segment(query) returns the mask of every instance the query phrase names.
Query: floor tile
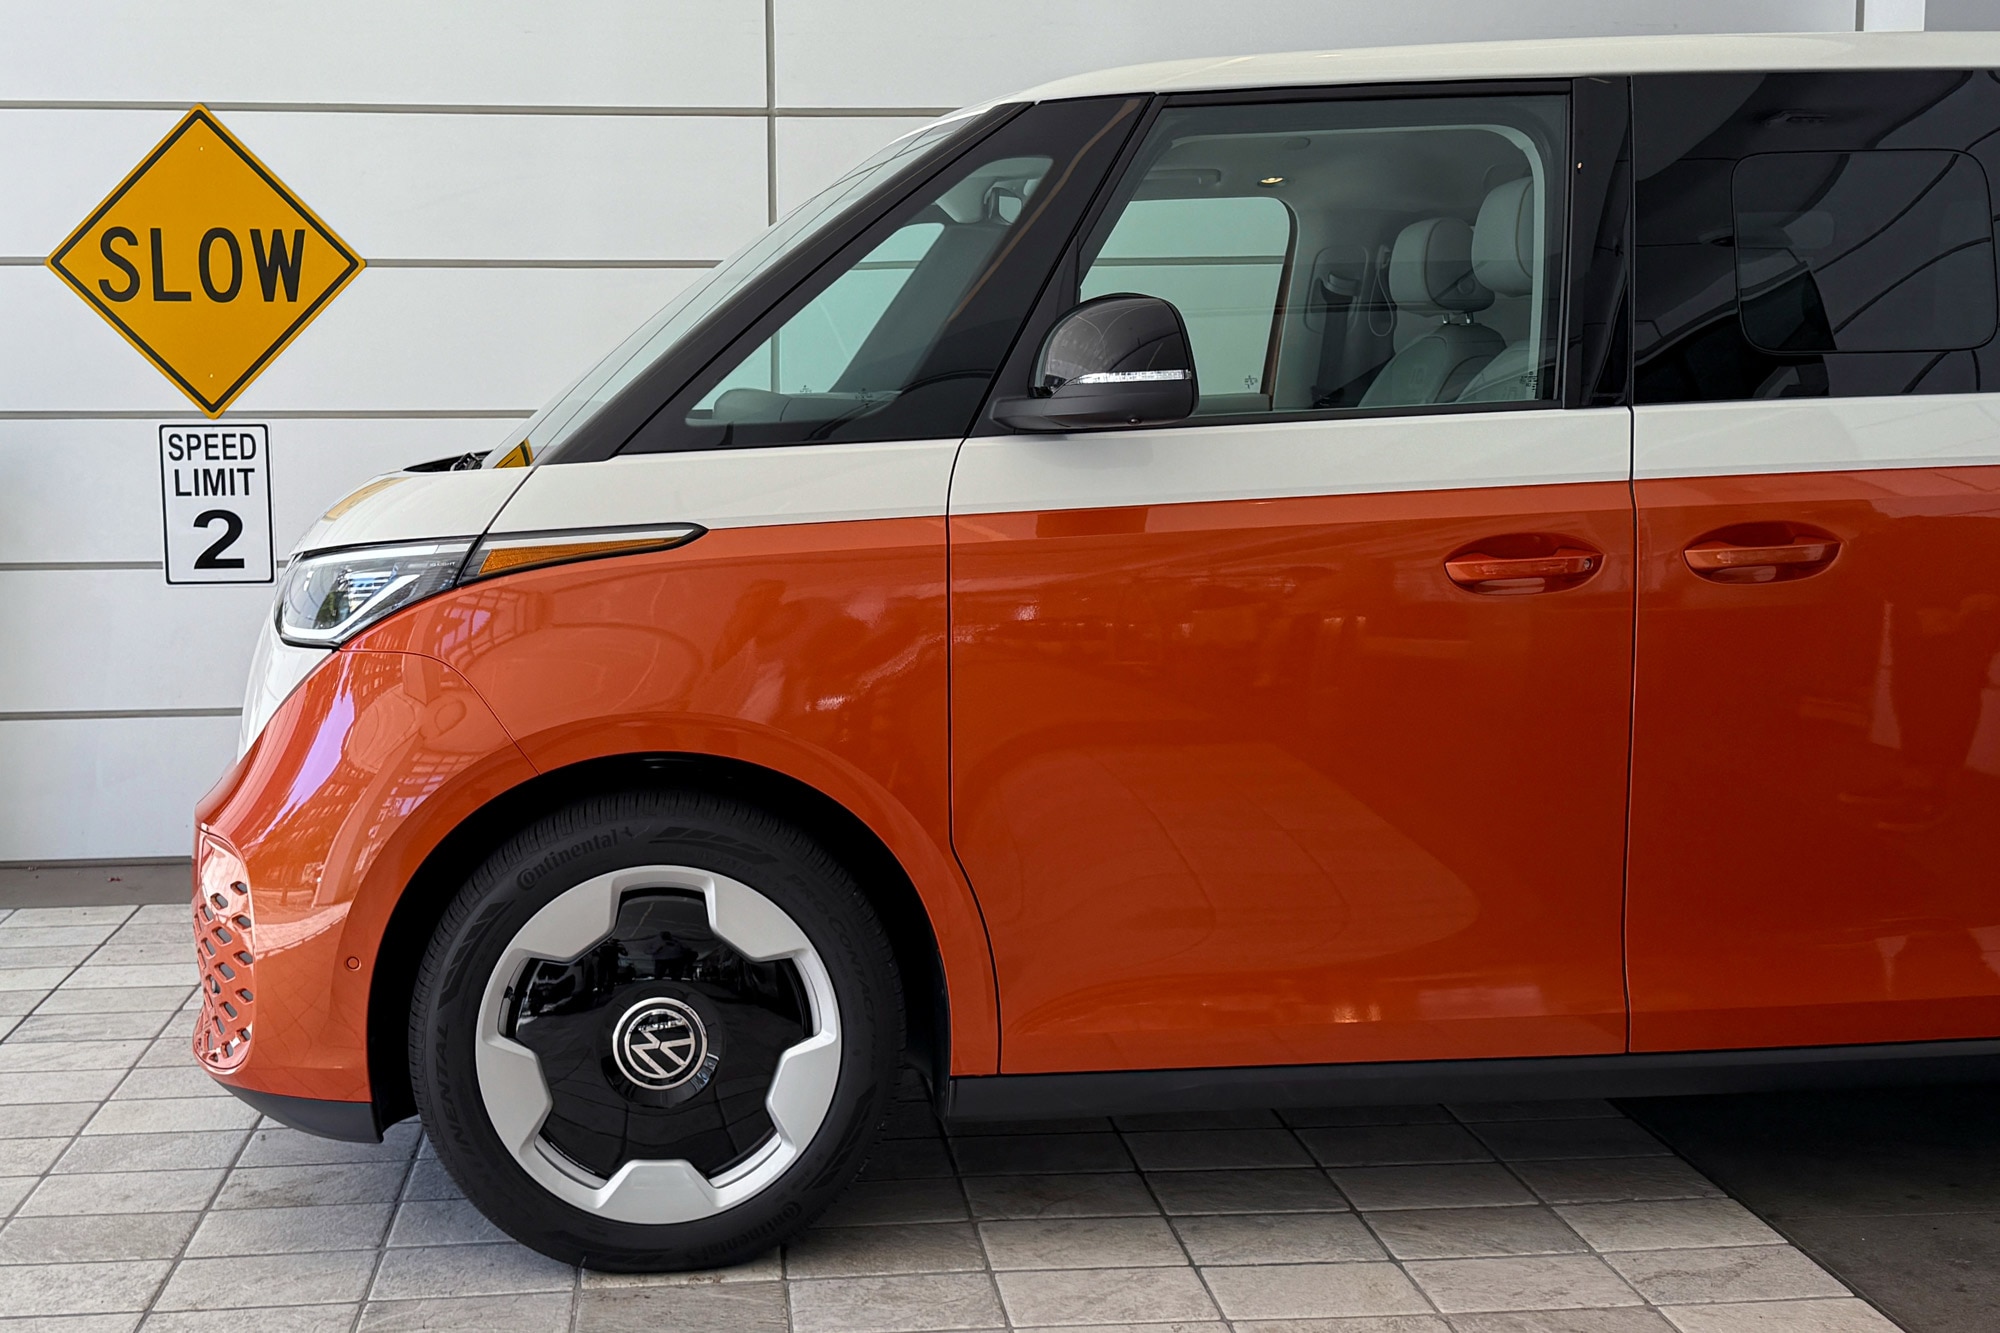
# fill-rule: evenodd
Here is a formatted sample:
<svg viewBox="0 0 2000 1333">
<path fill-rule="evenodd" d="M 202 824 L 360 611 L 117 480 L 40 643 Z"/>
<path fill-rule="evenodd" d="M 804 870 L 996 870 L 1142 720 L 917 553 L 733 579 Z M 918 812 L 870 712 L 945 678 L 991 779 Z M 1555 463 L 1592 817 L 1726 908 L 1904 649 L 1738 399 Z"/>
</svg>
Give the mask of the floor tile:
<svg viewBox="0 0 2000 1333">
<path fill-rule="evenodd" d="M 1643 1304 L 1638 1294 L 1600 1258 L 1586 1254 L 1415 1261 L 1408 1265 L 1409 1272 L 1430 1299 L 1445 1313 L 1606 1307 Z"/>
<path fill-rule="evenodd" d="M 893 1226 L 814 1228 L 784 1248 L 784 1275 L 791 1278 L 821 1278 L 984 1270 L 985 1261 L 977 1233 L 968 1223 L 935 1223 Z"/>
<path fill-rule="evenodd" d="M 336 1164 L 405 1161 L 411 1157 L 418 1139 L 418 1129 L 414 1121 L 397 1125 L 386 1131 L 383 1142 L 375 1144 L 355 1143 L 325 1139 L 284 1128 L 260 1128 L 252 1136 L 242 1155 L 241 1165 L 247 1167 Z"/>
<path fill-rule="evenodd" d="M 81 1131 L 86 1136 L 105 1134 L 134 1134 L 251 1129 L 261 1116 L 256 1109 L 233 1097 L 202 1096 L 106 1102 Z"/>
<path fill-rule="evenodd" d="M 1310 1168 L 1276 1168 L 1233 1171 L 1175 1171 L 1154 1173 L 1145 1179 L 1162 1207 L 1170 1215 L 1347 1211 L 1348 1203 L 1324 1172 Z"/>
<path fill-rule="evenodd" d="M 583 1270 L 579 1275 L 579 1288 L 584 1291 L 638 1287 L 673 1286 L 707 1286 L 722 1283 L 749 1282 L 778 1282 L 784 1277 L 782 1255 L 774 1248 L 751 1260 L 722 1269 L 690 1270 L 667 1273 L 612 1273 Z"/>
<path fill-rule="evenodd" d="M 1611 1251 L 1783 1244 L 1783 1238 L 1736 1201 L 1725 1199 L 1698 1199 L 1559 1206 L 1557 1211 L 1595 1250 Z"/>
<path fill-rule="evenodd" d="M 571 1289 L 575 1281 L 575 1269 L 509 1241 L 503 1244 L 423 1247 L 385 1251 L 369 1294 L 372 1301 L 441 1296 L 481 1296 Z"/>
<path fill-rule="evenodd" d="M 387 1204 L 352 1204 L 346 1205 L 220 1210 L 207 1214 L 187 1247 L 189 1256 L 293 1253 L 378 1248 L 388 1225 L 392 1208 Z"/>
<path fill-rule="evenodd" d="M 0 1309 L 20 1317 L 141 1311 L 171 1267 L 164 1259 L 97 1263 L 0 1265 Z"/>
<path fill-rule="evenodd" d="M 134 907 L 121 905 L 16 908 L 0 925 L 0 930 L 11 931 L 25 928 L 102 926 L 108 930 L 122 924 L 134 915 Z"/>
<path fill-rule="evenodd" d="M 954 1139 L 1001 1136 L 1106 1132 L 1114 1129 L 1111 1120 L 1105 1117 L 1074 1117 L 1070 1118 L 1042 1118 L 1024 1121 L 1000 1121 L 996 1120 L 956 1122 L 948 1127 L 948 1136 Z"/>
<path fill-rule="evenodd" d="M 967 1177 L 963 1183 L 975 1220 L 1079 1216 L 1141 1216 L 1158 1214 L 1159 1208 L 1143 1177 L 1134 1172 L 1011 1176 Z"/>
<path fill-rule="evenodd" d="M 213 1310 L 153 1313 L 142 1325 L 141 1333 L 351 1333 L 359 1306 L 352 1303 L 279 1307 L 259 1307 L 242 1310 Z"/>
<path fill-rule="evenodd" d="M 0 1114 L 11 1118 L 11 1108 L 20 1105 L 38 1103 L 100 1101 L 109 1096 L 123 1075 L 121 1070 L 100 1069 L 23 1072 L 10 1072 L 0 1079 L 0 1107 L 10 1108 Z"/>
<path fill-rule="evenodd" d="M 1847 1289 L 1801 1253 L 1785 1245 L 1727 1249 L 1690 1249 L 1609 1254 L 1605 1258 L 1654 1304 L 1666 1305 L 1847 1296 Z"/>
<path fill-rule="evenodd" d="M 680 1289 L 650 1288 L 586 1291 L 578 1299 L 576 1333 L 787 1333 L 785 1289 L 777 1281 Z M 555 1329 L 561 1325 L 543 1325 L 542 1329 Z"/>
<path fill-rule="evenodd" d="M 1587 1245 L 1554 1213 L 1542 1207 L 1481 1207 L 1475 1208 L 1398 1210 L 1367 1214 L 1368 1221 L 1393 1256 L 1406 1260 L 1493 1257 L 1584 1252 Z"/>
<path fill-rule="evenodd" d="M 1185 1266 L 1189 1259 L 1164 1218 L 1156 1217 L 1086 1218 L 983 1222 L 978 1229 L 993 1270 L 1165 1267 Z"/>
<path fill-rule="evenodd" d="M 1503 1121 L 1478 1124 L 1472 1129 L 1502 1160 L 1542 1160 L 1667 1155 L 1669 1150 L 1649 1133 L 1630 1119 L 1601 1119 Z"/>
<path fill-rule="evenodd" d="M 1460 1120 L 1469 1123 L 1532 1120 L 1565 1120 L 1589 1118 L 1623 1119 L 1621 1111 L 1603 1099 L 1566 1099 L 1559 1100 L 1482 1102 L 1478 1103 L 1454 1103 L 1447 1109 Z"/>
<path fill-rule="evenodd" d="M 1451 1327 L 1436 1315 L 1353 1315 L 1344 1319 L 1240 1319 L 1230 1326 L 1237 1333 L 1452 1333 Z M 1098 1333 L 1098 1329 L 1090 1329 L 1090 1333 Z"/>
<path fill-rule="evenodd" d="M 10 1176 L 42 1173 L 50 1168 L 70 1145 L 72 1140 L 66 1137 L 0 1138 L 0 1175 Z"/>
<path fill-rule="evenodd" d="M 207 1131 L 199 1132 L 89 1135 L 77 1138 L 53 1168 L 56 1173 L 100 1173 L 127 1170 L 169 1170 L 226 1166 L 236 1159 L 247 1136 L 244 1131 Z"/>
<path fill-rule="evenodd" d="M 862 1169 L 860 1180 L 877 1180 L 925 1178 L 950 1178 L 954 1175 L 953 1163 L 942 1139 L 914 1138 L 879 1141 Z"/>
<path fill-rule="evenodd" d="M 1013 1175 L 1031 1173 L 1128 1171 L 1134 1165 L 1118 1135 L 1103 1133 L 1005 1135 L 954 1139 L 951 1147 L 961 1172 L 967 1175 Z"/>
<path fill-rule="evenodd" d="M 1314 1263 L 1384 1259 L 1387 1255 L 1360 1218 L 1350 1213 L 1282 1213 L 1188 1216 L 1177 1219 L 1173 1226 L 1195 1264 L 1205 1267 L 1217 1265 Z"/>
<path fill-rule="evenodd" d="M 1321 1165 L 1338 1167 L 1490 1161 L 1494 1155 L 1476 1138 L 1458 1125 L 1425 1125 L 1333 1127 L 1299 1130 L 1299 1137 Z"/>
<path fill-rule="evenodd" d="M 40 1182 L 36 1176 L 0 1176 L 0 1218 L 8 1217 Z"/>
<path fill-rule="evenodd" d="M 964 1193 L 958 1181 L 925 1179 L 858 1183 L 849 1187 L 820 1217 L 819 1225 L 882 1225 L 963 1220 L 969 1216 Z"/>
<path fill-rule="evenodd" d="M 1452 1317 L 1451 1325 L 1455 1333 L 1674 1333 L 1673 1328 L 1661 1314 L 1651 1307 L 1633 1307 L 1591 1310 L 1531 1311 L 1459 1314 Z"/>
<path fill-rule="evenodd" d="M 1576 1203 L 1685 1198 L 1721 1197 L 1723 1191 L 1679 1158 L 1655 1156 L 1561 1161 L 1523 1161 L 1512 1164 L 1515 1172 L 1542 1198 L 1551 1203 Z"/>
<path fill-rule="evenodd" d="M 19 1212 L 24 1216 L 103 1214 L 133 1214 L 198 1210 L 206 1207 L 226 1173 L 220 1168 L 200 1170 L 174 1170 L 55 1175 L 46 1176 L 23 1203 Z"/>
<path fill-rule="evenodd" d="M 1293 1134 L 1284 1129 L 1244 1129 L 1238 1130 L 1144 1132 L 1127 1134 L 1125 1139 L 1140 1168 L 1147 1171 L 1235 1169 L 1263 1167 L 1303 1166 L 1312 1164 L 1312 1160 Z"/>
<path fill-rule="evenodd" d="M 439 1298 L 369 1303 L 363 1310 L 358 1328 L 363 1333 L 561 1333 L 568 1325 L 573 1298 L 569 1292 L 561 1293 L 464 1298 Z M 599 1330 L 631 1327 L 614 1323 L 588 1325 Z"/>
<path fill-rule="evenodd" d="M 1365 1210 L 1493 1206 L 1532 1203 L 1535 1197 L 1504 1167 L 1494 1164 L 1453 1164 L 1349 1168 L 1331 1171 L 1334 1181 L 1355 1207 Z"/>
<path fill-rule="evenodd" d="M 194 987 L 198 980 L 198 970 L 190 956 L 185 961 L 117 964 L 88 963 L 76 969 L 62 984 L 67 989 L 142 988 L 176 986 Z"/>
<path fill-rule="evenodd" d="M 78 1015 L 86 1013 L 172 1013 L 187 1003 L 195 987 L 121 987 L 115 991 L 56 991 L 33 1010 L 42 1015 Z M 195 1061 L 191 1054 L 187 1061 Z"/>
<path fill-rule="evenodd" d="M 1285 1124 L 1300 1128 L 1348 1126 L 1449 1123 L 1453 1118 L 1443 1106 L 1431 1104 L 1348 1106 L 1313 1108 L 1288 1108 L 1278 1113 Z"/>
<path fill-rule="evenodd" d="M 506 1241 L 508 1237 L 469 1202 L 461 1198 L 433 1201 L 406 1201 L 398 1207 L 387 1241 L 388 1246 L 397 1248 L 430 1245 L 470 1244 Z"/>
<path fill-rule="evenodd" d="M 442 1163 L 437 1158 L 424 1158 L 415 1162 L 403 1187 L 402 1198 L 409 1201 L 438 1201 L 463 1199 L 463 1194 Z"/>
<path fill-rule="evenodd" d="M 64 1044 L 42 1043 L 0 1044 L 0 1075 L 31 1071 L 77 1069 L 129 1069 L 148 1044 L 140 1040 L 128 1039 L 116 1041 L 81 1042 Z"/>
<path fill-rule="evenodd" d="M 8 1131 L 24 1139 L 73 1135 L 79 1132 L 100 1107 L 98 1102 L 45 1102 L 17 1105 L 6 1108 L 4 1118 Z"/>
<path fill-rule="evenodd" d="M 134 1068 L 124 1074 L 111 1095 L 116 1100 L 201 1098 L 232 1096 L 227 1088 L 216 1082 L 202 1069 L 191 1062 L 179 1068 Z"/>
<path fill-rule="evenodd" d="M 0 1265 L 77 1263 L 122 1260 L 174 1259 L 193 1231 L 199 1214 L 187 1212 L 122 1215 L 16 1217 L 0 1230 Z"/>
<path fill-rule="evenodd" d="M 1218 1309 L 1192 1268 L 1141 1268 L 1003 1272 L 995 1275 L 1008 1317 L 1015 1327 L 1027 1326 L 1214 1319 Z"/>
<path fill-rule="evenodd" d="M 919 1330 L 984 1329 L 1000 1327 L 1004 1321 L 991 1276 L 982 1272 L 802 1280 L 787 1283 L 794 1333 L 914 1333 Z M 718 1285 L 713 1291 L 735 1290 Z"/>
<path fill-rule="evenodd" d="M 236 1168 L 228 1176 L 213 1206 L 222 1209 L 395 1202 L 408 1169 L 403 1163 L 377 1163 Z"/>
<path fill-rule="evenodd" d="M 1280 1127 L 1282 1122 L 1275 1111 L 1264 1109 L 1243 1109 L 1224 1111 L 1165 1112 L 1114 1117 L 1113 1126 L 1122 1131 L 1212 1130 Z"/>
<path fill-rule="evenodd" d="M 1253 1319 L 1301 1319 L 1427 1313 L 1432 1307 L 1400 1268 L 1388 1262 L 1204 1268 L 1203 1274 L 1223 1313 L 1233 1321 Z"/>
<path fill-rule="evenodd" d="M 1849 1298 L 1679 1307 L 1670 1307 L 1663 1313 L 1681 1333 L 1899 1333 L 1897 1326 L 1866 1302 Z"/>
<path fill-rule="evenodd" d="M 363 1295 L 377 1256 L 371 1251 L 182 1259 L 154 1308 L 164 1310 L 242 1309 L 267 1304 L 274 1292 L 283 1292 L 290 1304 L 354 1302 Z"/>
</svg>

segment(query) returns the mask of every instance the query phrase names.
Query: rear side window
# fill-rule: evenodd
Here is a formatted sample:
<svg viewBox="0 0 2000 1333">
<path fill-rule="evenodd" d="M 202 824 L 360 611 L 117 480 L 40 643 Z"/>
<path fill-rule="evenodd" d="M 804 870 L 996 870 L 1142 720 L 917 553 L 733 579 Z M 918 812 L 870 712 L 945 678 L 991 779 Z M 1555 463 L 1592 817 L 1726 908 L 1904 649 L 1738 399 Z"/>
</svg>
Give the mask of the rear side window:
<svg viewBox="0 0 2000 1333">
<path fill-rule="evenodd" d="M 2000 386 L 2000 274 L 1996 274 L 1994 209 L 1988 180 L 2000 166 L 2000 81 L 1986 71 L 1869 71 L 1774 75 L 1726 74 L 1651 76 L 1634 80 L 1636 209 L 1634 362 L 1636 398 L 1643 403 L 1963 392 Z"/>
<path fill-rule="evenodd" d="M 1835 153 L 1757 153 L 1738 162 L 1733 179 L 1735 272 L 1743 333 L 1754 347 L 1777 353 L 1908 352 L 1974 349 L 1995 334 L 1996 282 L 1992 212 L 1985 175 L 1974 157 L 1956 151 L 1904 149 Z"/>
</svg>

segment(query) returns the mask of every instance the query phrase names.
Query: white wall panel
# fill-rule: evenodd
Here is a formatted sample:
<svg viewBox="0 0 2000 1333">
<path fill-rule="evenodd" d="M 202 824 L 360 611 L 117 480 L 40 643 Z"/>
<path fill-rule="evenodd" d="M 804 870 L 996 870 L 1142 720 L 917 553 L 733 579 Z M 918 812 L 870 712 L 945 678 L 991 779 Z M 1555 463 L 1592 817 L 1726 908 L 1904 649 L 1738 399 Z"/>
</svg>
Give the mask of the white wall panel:
<svg viewBox="0 0 2000 1333">
<path fill-rule="evenodd" d="M 218 118 L 366 259 L 715 259 L 733 250 L 766 221 L 766 131 L 762 117 L 401 114 L 321 112 L 228 112 Z M 50 253 L 174 124 L 175 112 L 98 109 L 0 110 L 0 180 L 35 182 L 35 188 L 0 191 L 0 255 L 40 257 Z"/>
<path fill-rule="evenodd" d="M 2000 30 L 2000 4 L 1993 0 L 1928 0 L 1926 8 L 1926 27 L 1938 31 L 1983 31 Z"/>
<path fill-rule="evenodd" d="M 779 117 L 775 126 L 776 147 L 775 164 L 778 208 L 781 215 L 818 192 L 896 137 L 927 122 L 928 117 Z"/>
<path fill-rule="evenodd" d="M 234 708 L 240 705 L 256 632 L 273 599 L 272 585 L 163 585 L 160 572 L 149 570 L 43 570 L 0 570 L 0 642 L 10 646 L 0 654 L 0 715 L 28 712 Z"/>
<path fill-rule="evenodd" d="M 154 420 L 0 420 L 0 564 L 161 561 L 162 551 L 158 426 L 168 421 L 199 421 L 191 414 Z M 269 422 L 274 541 L 280 558 L 312 522 L 339 498 L 369 478 L 414 463 L 493 447 L 509 430 L 506 420 L 482 419 L 281 419 Z M 163 573 L 153 573 L 159 596 L 172 601 L 179 590 L 165 586 Z"/>
<path fill-rule="evenodd" d="M 0 87 L 9 99 L 515 105 L 761 106 L 765 94 L 762 0 L 369 0 L 270 0 L 254 5 L 220 5 L 204 0 L 65 0 L 61 3 L 10 5 L 0 53 Z"/>
<path fill-rule="evenodd" d="M 232 762 L 238 722 L 235 717 L 0 721 L 0 861 L 186 856 L 192 847 L 192 807 Z"/>
<path fill-rule="evenodd" d="M 242 415 L 273 410 L 397 411 L 534 408 L 561 389 L 698 274 L 690 269 L 374 269 L 365 270 L 236 403 Z M 187 415 L 188 401 L 97 314 L 45 268 L 0 267 L 0 410 L 76 413 L 111 410 Z"/>
<path fill-rule="evenodd" d="M 1369 0 L 1262 0 L 1254 4 L 1201 0 L 1014 0 L 879 0 L 865 6 L 814 0 L 775 0 L 776 86 L 780 106 L 953 106 L 984 100 L 1069 74 L 1152 60 L 1371 45 L 1577 35 L 1854 29 L 1853 0 L 1530 0 L 1477 4 L 1456 0 L 1410 0 L 1392 5 Z"/>
</svg>

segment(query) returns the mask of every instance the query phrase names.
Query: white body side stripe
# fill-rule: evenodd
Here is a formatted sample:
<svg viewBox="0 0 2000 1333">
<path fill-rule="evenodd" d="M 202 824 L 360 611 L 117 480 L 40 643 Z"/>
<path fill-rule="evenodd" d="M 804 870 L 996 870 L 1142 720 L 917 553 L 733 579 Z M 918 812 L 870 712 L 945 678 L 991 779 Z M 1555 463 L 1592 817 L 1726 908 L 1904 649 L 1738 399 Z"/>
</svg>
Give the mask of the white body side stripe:
<svg viewBox="0 0 2000 1333">
<path fill-rule="evenodd" d="M 1980 466 L 2000 466 L 2000 394 L 1811 399 L 1641 407 L 1635 411 L 1634 472 L 1637 479 Z"/>
<path fill-rule="evenodd" d="M 1011 512 L 1627 480 L 1629 473 L 1629 412 L 1618 408 L 1588 411 L 1514 411 L 1158 429 L 1055 436 L 986 437 L 967 441 L 953 486 L 952 513 Z"/>
<path fill-rule="evenodd" d="M 592 463 L 538 467 L 493 523 L 495 533 L 677 522 L 724 528 L 943 515 L 958 440 L 870 443 L 628 455 Z"/>
</svg>

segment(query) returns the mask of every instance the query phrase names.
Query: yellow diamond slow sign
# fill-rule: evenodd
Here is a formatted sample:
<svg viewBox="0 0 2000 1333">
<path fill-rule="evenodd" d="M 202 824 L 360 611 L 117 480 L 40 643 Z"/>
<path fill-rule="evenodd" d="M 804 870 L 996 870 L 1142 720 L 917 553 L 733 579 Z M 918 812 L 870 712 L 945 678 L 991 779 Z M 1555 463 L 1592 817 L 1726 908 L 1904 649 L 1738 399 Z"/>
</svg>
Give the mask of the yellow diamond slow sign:
<svg viewBox="0 0 2000 1333">
<path fill-rule="evenodd" d="M 48 264 L 211 417 L 219 415 L 362 268 L 364 262 L 202 107 L 196 106 L 47 260 Z"/>
</svg>

